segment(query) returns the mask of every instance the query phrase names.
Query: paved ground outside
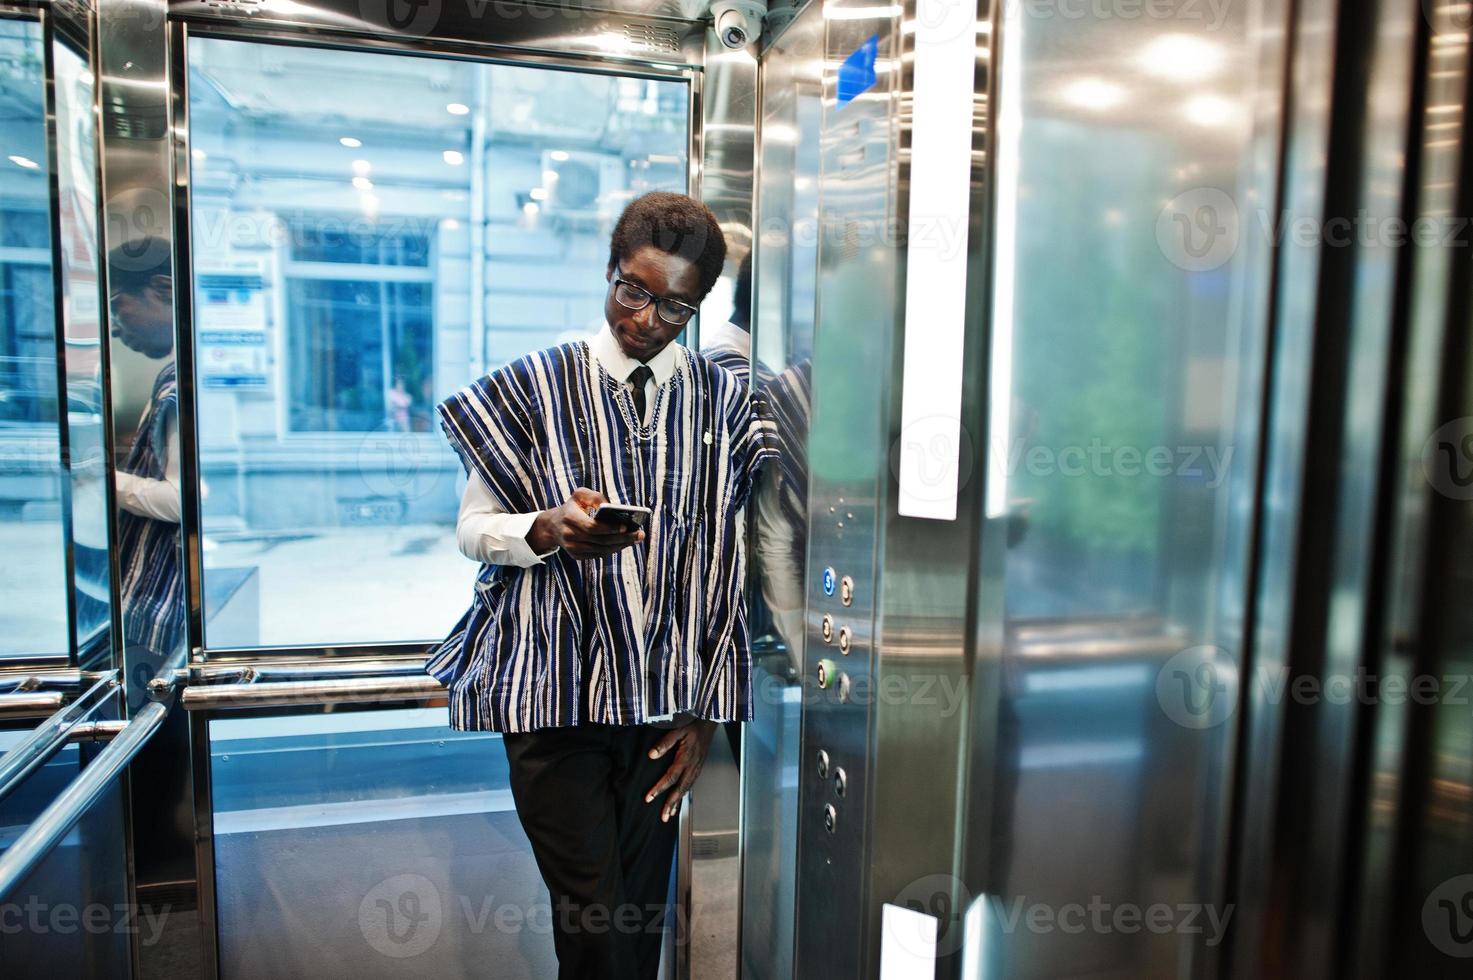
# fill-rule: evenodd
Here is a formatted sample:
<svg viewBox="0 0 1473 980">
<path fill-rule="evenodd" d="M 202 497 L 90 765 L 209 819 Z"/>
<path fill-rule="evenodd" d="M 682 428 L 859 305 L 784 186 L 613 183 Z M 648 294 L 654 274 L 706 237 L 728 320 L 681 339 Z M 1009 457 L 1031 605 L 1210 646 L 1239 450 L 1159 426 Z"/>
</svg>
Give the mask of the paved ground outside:
<svg viewBox="0 0 1473 980">
<path fill-rule="evenodd" d="M 265 537 L 218 541 L 206 537 L 206 575 L 213 568 L 256 568 L 259 582 L 258 644 L 265 646 L 416 641 L 428 642 L 445 637 L 468 607 L 478 566 L 457 551 L 453 527 L 433 525 L 333 529 L 290 537 Z M 209 635 L 210 646 L 234 646 L 238 639 L 228 635 Z M 250 601 L 245 593 L 235 601 Z"/>
</svg>

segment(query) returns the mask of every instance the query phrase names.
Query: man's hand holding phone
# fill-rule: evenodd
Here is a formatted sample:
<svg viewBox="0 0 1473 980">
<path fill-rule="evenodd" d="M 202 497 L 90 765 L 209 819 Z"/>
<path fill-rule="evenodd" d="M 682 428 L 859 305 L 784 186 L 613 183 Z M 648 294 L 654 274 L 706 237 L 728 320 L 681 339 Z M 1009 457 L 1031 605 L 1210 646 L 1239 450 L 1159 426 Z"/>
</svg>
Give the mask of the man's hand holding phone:
<svg viewBox="0 0 1473 980">
<path fill-rule="evenodd" d="M 538 554 L 560 547 L 576 559 L 593 559 L 611 555 L 644 539 L 645 531 L 616 524 L 602 523 L 594 519 L 593 512 L 608 501 L 600 492 L 579 486 L 563 505 L 538 513 L 527 536 L 528 545 Z"/>
</svg>

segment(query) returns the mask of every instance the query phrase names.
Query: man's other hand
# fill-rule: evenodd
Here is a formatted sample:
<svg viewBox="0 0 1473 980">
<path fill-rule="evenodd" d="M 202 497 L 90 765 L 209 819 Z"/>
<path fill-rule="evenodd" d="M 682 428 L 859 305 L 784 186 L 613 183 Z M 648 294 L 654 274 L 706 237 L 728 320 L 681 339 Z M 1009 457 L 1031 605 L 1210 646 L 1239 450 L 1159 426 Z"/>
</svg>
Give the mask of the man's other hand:
<svg viewBox="0 0 1473 980">
<path fill-rule="evenodd" d="M 644 530 L 629 531 L 617 526 L 597 523 L 591 515 L 600 504 L 607 502 L 605 497 L 597 491 L 579 486 L 562 506 L 539 512 L 527 536 L 528 545 L 538 554 L 560 547 L 576 559 L 594 559 L 611 555 L 644 539 Z"/>
<path fill-rule="evenodd" d="M 673 761 L 663 777 L 647 793 L 645 799 L 647 805 L 669 789 L 661 808 L 661 821 L 665 822 L 678 813 L 682 797 L 690 791 L 701 771 L 707 756 L 712 739 L 718 727 L 716 722 L 696 718 L 688 724 L 669 731 L 649 753 L 652 759 L 662 757 L 674 752 Z"/>
</svg>

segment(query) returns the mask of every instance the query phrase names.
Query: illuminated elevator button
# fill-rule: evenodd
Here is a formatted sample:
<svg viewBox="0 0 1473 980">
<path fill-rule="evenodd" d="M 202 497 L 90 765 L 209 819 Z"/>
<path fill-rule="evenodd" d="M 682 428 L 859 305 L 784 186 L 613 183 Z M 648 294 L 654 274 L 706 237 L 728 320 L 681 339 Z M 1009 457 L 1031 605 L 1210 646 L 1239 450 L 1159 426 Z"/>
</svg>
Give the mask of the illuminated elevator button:
<svg viewBox="0 0 1473 980">
<path fill-rule="evenodd" d="M 827 643 L 832 641 L 834 632 L 832 616 L 826 614 L 823 618 L 821 624 L 821 633 L 823 640 Z"/>
<path fill-rule="evenodd" d="M 835 590 L 837 579 L 837 575 L 835 571 L 832 567 L 825 567 L 822 573 L 822 588 L 826 596 L 832 596 Z"/>
<path fill-rule="evenodd" d="M 852 637 L 848 627 L 844 627 L 840 629 L 838 636 L 838 645 L 842 654 L 848 655 L 850 651 Z"/>
<path fill-rule="evenodd" d="M 824 811 L 824 823 L 827 831 L 833 833 L 836 829 L 837 821 L 838 817 L 836 808 L 831 804 L 825 804 Z"/>
<path fill-rule="evenodd" d="M 830 759 L 828 753 L 824 750 L 819 750 L 817 754 L 818 775 L 820 779 L 828 779 L 830 771 Z"/>
<path fill-rule="evenodd" d="M 854 591 L 854 583 L 852 578 L 846 575 L 842 579 L 840 585 L 840 593 L 841 601 L 844 606 L 848 606 L 852 603 Z"/>
<path fill-rule="evenodd" d="M 836 663 L 830 659 L 824 659 L 819 662 L 817 666 L 817 682 L 820 689 L 824 689 L 828 688 L 835 678 L 837 674 Z"/>
</svg>

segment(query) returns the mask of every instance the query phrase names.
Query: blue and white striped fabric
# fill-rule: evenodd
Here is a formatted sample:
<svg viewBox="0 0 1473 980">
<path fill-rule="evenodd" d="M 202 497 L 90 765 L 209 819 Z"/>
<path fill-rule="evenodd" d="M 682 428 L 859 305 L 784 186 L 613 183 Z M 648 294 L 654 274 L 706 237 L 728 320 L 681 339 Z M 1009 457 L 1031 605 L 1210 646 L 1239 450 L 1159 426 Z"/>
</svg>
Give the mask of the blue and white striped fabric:
<svg viewBox="0 0 1473 980">
<path fill-rule="evenodd" d="M 745 557 L 737 520 L 759 465 L 771 454 L 770 425 L 754 412 L 745 386 L 732 374 L 686 347 L 672 378 L 659 388 L 648 425 L 638 426 L 628 389 L 600 366 L 585 343 L 577 341 L 525 356 L 457 393 L 439 406 L 442 427 L 469 471 L 477 472 L 506 511 L 525 513 L 559 506 L 581 485 L 600 491 L 612 502 L 648 506 L 654 513 L 644 541 L 607 558 L 579 561 L 560 551 L 533 567 L 482 566 L 469 611 L 427 659 L 426 670 L 448 687 L 451 728 L 519 732 L 591 722 L 634 725 L 678 711 L 713 720 L 748 720 L 751 716 L 750 649 L 743 595 Z"/>
<path fill-rule="evenodd" d="M 120 510 L 118 518 L 121 612 L 125 642 L 132 647 L 143 647 L 162 657 L 172 653 L 184 630 L 184 597 L 179 555 L 180 541 L 179 525 Z M 177 410 L 176 365 L 172 362 L 161 370 L 138 426 L 137 436 L 121 469 L 128 473 L 157 480 L 164 478 L 167 421 Z"/>
</svg>

